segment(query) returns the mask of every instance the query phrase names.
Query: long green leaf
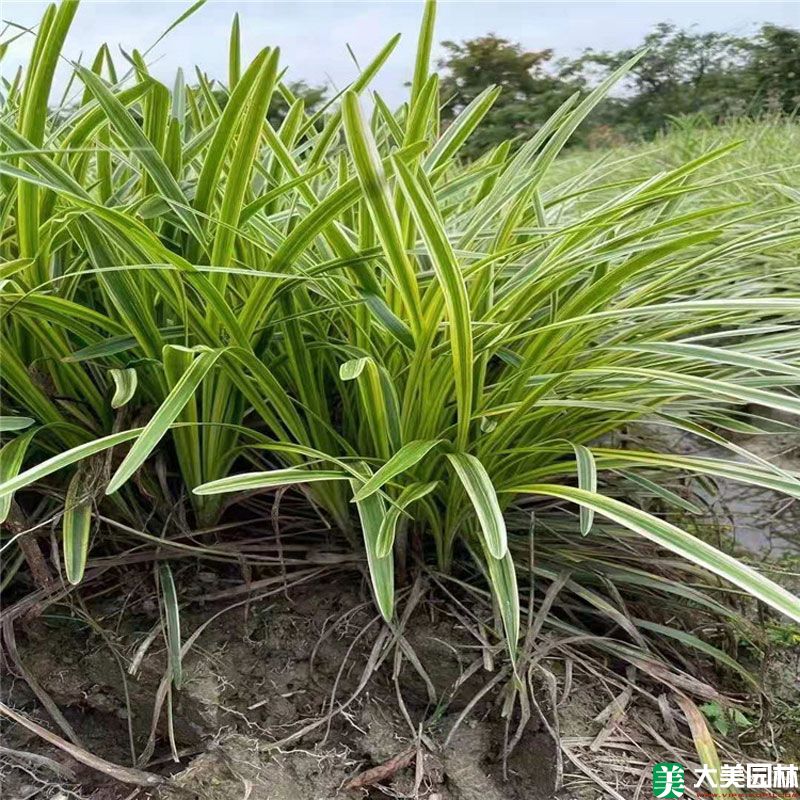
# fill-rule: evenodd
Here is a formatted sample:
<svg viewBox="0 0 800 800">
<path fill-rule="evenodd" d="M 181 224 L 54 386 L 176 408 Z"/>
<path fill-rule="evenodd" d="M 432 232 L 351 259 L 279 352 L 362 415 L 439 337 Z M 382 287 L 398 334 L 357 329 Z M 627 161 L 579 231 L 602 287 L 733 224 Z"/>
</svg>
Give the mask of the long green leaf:
<svg viewBox="0 0 800 800">
<path fill-rule="evenodd" d="M 474 455 L 463 453 L 448 453 L 447 456 L 473 505 L 479 521 L 485 546 L 494 559 L 502 559 L 507 553 L 507 535 L 505 522 L 500 508 L 495 490 L 483 464 Z"/>
<path fill-rule="evenodd" d="M 597 492 L 597 475 L 595 461 L 591 451 L 583 445 L 573 444 L 576 459 L 579 488 L 592 493 Z M 582 536 L 587 536 L 591 531 L 594 513 L 590 508 L 580 506 L 580 528 Z"/>
<path fill-rule="evenodd" d="M 377 491 L 386 483 L 399 474 L 411 468 L 421 460 L 435 447 L 439 444 L 441 440 L 417 440 L 408 443 L 399 450 L 374 474 L 368 479 L 354 497 L 354 501 L 360 501 Z"/>
<path fill-rule="evenodd" d="M 62 539 L 65 571 L 67 579 L 71 584 L 76 585 L 82 580 L 87 558 L 92 515 L 92 503 L 91 488 L 87 483 L 85 470 L 79 469 L 73 476 L 68 486 L 65 498 L 65 508 L 62 523 Z"/>
<path fill-rule="evenodd" d="M 412 106 L 419 95 L 428 77 L 428 73 L 435 28 L 436 6 L 436 0 L 426 0 L 424 10 L 423 19 L 421 23 L 418 38 L 417 51 L 411 89 L 411 102 Z"/>
<path fill-rule="evenodd" d="M 166 622 L 166 634 L 169 658 L 169 662 L 173 684 L 176 689 L 180 689 L 182 682 L 182 662 L 180 612 L 175 584 L 171 569 L 167 563 L 161 563 L 159 570 L 159 579 Z"/>
<path fill-rule="evenodd" d="M 55 72 L 64 42 L 78 7 L 78 0 L 65 0 L 57 6 L 50 5 L 41 21 L 27 71 L 19 115 L 19 132 L 37 148 L 43 144 L 48 115 L 48 103 Z M 34 185 L 20 184 L 18 189 L 17 216 L 19 255 L 23 258 L 35 258 L 33 284 L 39 283 L 47 276 L 39 251 L 39 191 Z"/>
<path fill-rule="evenodd" d="M 381 527 L 386 513 L 384 501 L 380 494 L 374 493 L 356 504 L 361 525 L 374 597 L 379 610 L 384 620 L 391 623 L 394 611 L 394 561 L 392 553 L 382 556 L 378 554 L 378 544 Z M 358 492 L 363 482 L 352 478 L 350 485 L 354 494 Z"/>
<path fill-rule="evenodd" d="M 250 94 L 248 111 L 241 125 L 225 187 L 218 225 L 212 248 L 212 263 L 216 266 L 228 266 L 233 255 L 236 225 L 238 226 L 252 170 L 261 136 L 264 119 L 271 100 L 276 81 L 280 51 L 276 48 L 270 54 L 263 66 Z"/>
<path fill-rule="evenodd" d="M 674 355 L 689 359 L 694 359 L 710 363 L 725 364 L 741 367 L 750 370 L 763 371 L 800 377 L 800 368 L 786 362 L 719 347 L 710 347 L 691 343 L 677 342 L 653 342 L 638 344 L 626 345 L 620 349 L 666 355 Z"/>
<path fill-rule="evenodd" d="M 112 494 L 120 488 L 142 464 L 162 438 L 221 354 L 221 350 L 206 351 L 200 353 L 169 394 L 145 427 L 112 477 L 106 490 L 106 494 Z"/>
<path fill-rule="evenodd" d="M 457 402 L 459 411 L 457 441 L 460 448 L 464 448 L 468 439 L 473 399 L 473 354 L 472 325 L 467 288 L 454 251 L 446 234 L 441 217 L 431 201 L 432 189 L 424 184 L 425 178 L 421 172 L 416 178 L 400 160 L 394 159 L 394 165 L 399 183 L 417 225 L 422 234 L 442 291 L 448 314 Z"/>
<path fill-rule="evenodd" d="M 130 441 L 140 435 L 145 428 L 136 428 L 105 436 L 79 445 L 57 454 L 24 471 L 13 477 L 9 477 L 0 484 L 0 498 L 11 495 L 19 489 L 30 485 L 54 472 L 115 446 Z"/>
<path fill-rule="evenodd" d="M 0 433 L 10 432 L 14 431 L 23 430 L 35 424 L 35 420 L 29 417 L 15 416 L 0 416 Z"/>
<path fill-rule="evenodd" d="M 350 91 L 344 95 L 342 107 L 343 118 L 348 144 L 375 227 L 388 262 L 392 270 L 414 331 L 418 328 L 421 312 L 419 293 L 413 269 L 405 249 L 400 223 L 394 208 L 381 161 L 375 142 L 363 118 L 356 92 Z"/>
<path fill-rule="evenodd" d="M 335 470 L 310 470 L 298 468 L 288 468 L 274 470 L 233 475 L 200 485 L 193 490 L 196 495 L 207 495 L 232 492 L 237 492 L 322 481 L 339 480 L 344 480 L 350 477 L 346 472 Z"/>
<path fill-rule="evenodd" d="M 11 440 L 0 449 L 0 485 L 17 476 L 22 466 L 28 446 L 38 430 L 34 429 Z M 0 496 L 0 524 L 6 520 L 10 511 L 13 494 L 9 493 Z"/>
<path fill-rule="evenodd" d="M 737 586 L 794 620 L 800 623 L 800 599 L 740 561 L 720 551 L 698 538 L 667 522 L 612 498 L 578 488 L 545 484 L 514 487 L 511 491 L 552 496 L 584 505 L 625 527 L 705 568 Z"/>
<path fill-rule="evenodd" d="M 485 562 L 493 592 L 497 601 L 505 632 L 507 646 L 513 662 L 516 657 L 520 628 L 519 594 L 516 577 L 516 569 L 510 552 L 506 552 L 502 558 L 498 559 L 484 548 L 486 556 Z"/>
</svg>

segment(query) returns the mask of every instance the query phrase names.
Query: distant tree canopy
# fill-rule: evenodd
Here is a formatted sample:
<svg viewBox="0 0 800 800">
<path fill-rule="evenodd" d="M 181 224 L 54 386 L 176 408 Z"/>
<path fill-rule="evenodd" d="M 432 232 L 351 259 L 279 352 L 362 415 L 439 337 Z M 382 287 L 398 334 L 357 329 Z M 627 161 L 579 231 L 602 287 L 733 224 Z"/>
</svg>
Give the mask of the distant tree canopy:
<svg viewBox="0 0 800 800">
<path fill-rule="evenodd" d="M 320 109 L 325 102 L 327 90 L 325 86 L 310 86 L 304 81 L 295 81 L 288 84 L 288 89 L 295 98 L 303 100 L 303 106 L 305 111 L 312 114 Z M 280 126 L 289 110 L 289 106 L 282 95 L 277 94 L 269 109 L 269 120 L 276 129 Z"/>
<path fill-rule="evenodd" d="M 768 24 L 762 27 L 759 36 L 745 43 L 750 56 L 743 70 L 748 89 L 768 107 L 788 113 L 794 113 L 800 105 L 800 31 Z"/>
<path fill-rule="evenodd" d="M 570 81 L 548 71 L 546 65 L 553 55 L 552 50 L 526 51 L 520 45 L 491 34 L 460 43 L 449 41 L 441 42 L 448 54 L 438 62 L 439 69 L 443 70 L 440 95 L 444 104 L 443 117 L 446 122 L 453 119 L 489 85 L 501 86 L 501 92 L 483 123 L 466 146 L 466 154 L 474 156 L 496 143 L 531 130 L 544 122 L 576 87 Z"/>
<path fill-rule="evenodd" d="M 553 50 L 527 51 L 519 44 L 492 34 L 458 43 L 443 41 L 446 54 L 439 62 L 445 119 L 453 117 L 487 86 L 495 84 L 503 89 L 478 137 L 469 143 L 472 157 L 499 142 L 535 130 L 573 91 L 589 89 L 642 49 L 648 49 L 613 96 L 607 99 L 594 114 L 594 134 L 604 131 L 627 137 L 651 137 L 677 116 L 701 113 L 713 123 L 732 116 L 755 115 L 766 112 L 793 114 L 800 103 L 800 31 L 765 23 L 755 36 L 748 38 L 713 32 L 694 32 L 663 22 L 654 28 L 638 47 L 613 52 L 586 50 L 579 58 L 553 61 Z M 581 134 L 591 141 L 593 133 L 590 125 Z"/>
<path fill-rule="evenodd" d="M 574 68 L 585 71 L 594 67 L 605 73 L 617 69 L 643 48 L 648 49 L 621 84 L 627 89 L 626 95 L 616 99 L 611 108 L 604 109 L 611 124 L 615 124 L 630 132 L 650 136 L 662 128 L 669 117 L 702 112 L 712 118 L 719 118 L 738 111 L 742 98 L 737 77 L 745 60 L 742 40 L 725 34 L 713 33 L 691 33 L 662 22 L 647 36 L 639 47 L 615 52 L 587 52 L 575 62 Z"/>
</svg>

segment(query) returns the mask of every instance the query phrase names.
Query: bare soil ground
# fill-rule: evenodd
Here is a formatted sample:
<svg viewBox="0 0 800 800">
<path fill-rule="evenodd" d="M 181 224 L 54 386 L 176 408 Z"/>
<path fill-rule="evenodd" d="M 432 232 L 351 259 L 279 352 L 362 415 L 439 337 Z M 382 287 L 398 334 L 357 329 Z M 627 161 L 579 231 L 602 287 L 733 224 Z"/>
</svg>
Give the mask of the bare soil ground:
<svg viewBox="0 0 800 800">
<path fill-rule="evenodd" d="M 183 642 L 194 641 L 185 656 L 183 687 L 169 693 L 153 727 L 154 703 L 170 672 L 156 605 L 145 570 L 129 577 L 128 592 L 94 599 L 81 622 L 82 609 L 52 606 L 41 616 L 17 626 L 18 665 L 5 664 L 1 699 L 51 730 L 58 730 L 20 672 L 20 667 L 55 701 L 86 751 L 119 765 L 138 764 L 168 781 L 154 790 L 125 786 L 81 764 L 17 725 L 6 725 L 0 759 L 3 800 L 75 799 L 116 800 L 330 800 L 337 798 L 391 797 L 433 800 L 632 800 L 645 796 L 651 763 L 666 759 L 692 763 L 693 747 L 674 704 L 665 717 L 623 674 L 613 677 L 613 664 L 593 674 L 593 664 L 556 657 L 546 663 L 556 682 L 534 687 L 536 706 L 524 735 L 504 765 L 504 745 L 509 734 L 501 714 L 504 681 L 482 696 L 481 691 L 497 674 L 503 655 L 482 646 L 437 592 L 425 593 L 405 625 L 403 647 L 385 648 L 392 634 L 378 622 L 360 572 L 342 569 L 222 613 L 225 603 L 196 601 L 183 609 Z M 800 697 L 800 647 L 794 647 L 763 676 L 785 697 Z M 199 596 L 224 592 L 225 578 L 212 572 L 195 574 Z M 757 745 L 764 758 L 791 761 L 788 741 L 781 755 Z M 387 658 L 377 658 L 381 641 Z"/>
<path fill-rule="evenodd" d="M 542 800 L 556 796 L 556 757 L 554 740 L 535 719 L 502 770 L 503 726 L 493 693 L 477 703 L 445 746 L 446 733 L 491 675 L 482 669 L 465 678 L 466 669 L 481 654 L 474 640 L 439 607 L 420 608 L 406 630 L 406 641 L 422 671 L 405 658 L 395 681 L 392 664 L 384 664 L 359 691 L 378 630 L 371 604 L 359 595 L 361 579 L 355 571 L 321 584 L 305 585 L 262 602 L 225 613 L 205 628 L 184 660 L 184 685 L 172 694 L 172 714 L 161 713 L 155 733 L 155 746 L 148 770 L 175 777 L 169 788 L 140 792 L 137 797 L 272 800 L 321 800 L 339 797 L 387 796 L 472 800 Z M 131 764 L 130 729 L 138 759 L 148 749 L 154 698 L 168 666 L 160 633 L 142 656 L 135 675 L 124 674 L 112 651 L 135 657 L 157 624 L 157 609 L 131 598 L 124 628 L 103 634 L 55 612 L 29 622 L 18 634 L 18 647 L 24 666 L 61 709 L 87 750 L 117 764 Z M 8 799 L 56 796 L 70 785 L 79 797 L 118 798 L 129 796 L 131 787 L 120 787 L 92 769 L 78 767 L 57 748 L 43 747 L 36 737 L 13 725 L 6 730 L 6 748 L 37 753 L 55 762 L 51 767 L 7 756 L 3 796 Z M 3 682 L 4 701 L 18 708 L 35 709 L 33 716 L 53 728 L 25 682 L 7 674 Z M 370 769 L 384 766 L 387 778 L 350 791 L 344 787 Z M 213 610 L 200 608 L 183 615 L 187 635 L 208 620 Z M 96 626 L 105 626 L 119 611 L 101 604 L 92 610 Z M 315 724 L 303 738 L 282 745 L 278 741 Z M 57 773 L 56 764 L 70 770 L 70 780 Z M 340 712 L 326 721 L 329 710 L 344 705 Z M 419 726 L 423 719 L 429 721 L 421 738 Z"/>
</svg>

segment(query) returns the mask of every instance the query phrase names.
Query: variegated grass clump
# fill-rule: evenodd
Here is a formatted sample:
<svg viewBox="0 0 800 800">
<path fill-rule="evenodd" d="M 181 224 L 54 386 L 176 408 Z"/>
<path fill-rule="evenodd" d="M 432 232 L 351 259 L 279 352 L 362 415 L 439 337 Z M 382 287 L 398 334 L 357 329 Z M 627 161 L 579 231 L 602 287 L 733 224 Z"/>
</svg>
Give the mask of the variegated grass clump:
<svg viewBox="0 0 800 800">
<path fill-rule="evenodd" d="M 393 38 L 322 112 L 310 114 L 286 86 L 279 49 L 266 47 L 244 69 L 235 25 L 227 81 L 178 77 L 170 88 L 150 75 L 144 55 L 134 52 L 122 73 L 104 45 L 90 67 L 73 66 L 71 103 L 50 107 L 51 81 L 78 3 L 66 0 L 44 14 L 26 71 L 3 84 L 0 142 L 4 442 L 0 457 L 2 512 L 7 517 L 19 489 L 62 517 L 66 579 L 80 583 L 97 515 L 147 527 L 147 509 L 182 491 L 198 526 L 212 525 L 246 491 L 298 486 L 367 557 L 376 604 L 387 621 L 394 618 L 395 563 L 406 564 L 409 538 L 445 573 L 468 551 L 491 585 L 512 654 L 521 636 L 518 571 L 528 572 L 527 524 L 535 515 L 536 583 L 528 604 L 556 582 L 642 648 L 646 619 L 631 620 L 621 594 L 725 614 L 725 606 L 697 589 L 718 577 L 798 621 L 800 601 L 766 577 L 672 523 L 696 506 L 670 489 L 667 475 L 724 477 L 800 496 L 799 477 L 748 453 L 727 436 L 769 424 L 746 414 L 749 404 L 797 415 L 799 291 L 797 270 L 763 268 L 798 246 L 797 198 L 784 191 L 768 209 L 713 195 L 721 182 L 736 185 L 729 144 L 645 177 L 606 177 L 606 162 L 558 178 L 559 156 L 571 137 L 633 61 L 587 95 L 571 97 L 542 128 L 468 163 L 459 152 L 497 97 L 489 87 L 444 130 L 437 76 L 429 69 L 436 6 L 426 3 L 409 100 L 393 110 L 369 86 L 398 43 Z M 729 449 L 729 460 L 622 449 L 613 437 L 635 420 L 687 431 Z M 656 630 L 724 660 L 726 654 L 680 630 Z M 266 115 L 279 96 L 290 108 L 277 130 Z M 665 514 L 646 513 L 635 499 L 643 493 L 657 500 Z M 572 631 L 557 602 L 546 610 L 550 623 Z M 678 557 L 653 567 L 651 542 Z M 633 645 L 608 639 L 613 653 L 631 656 Z M 763 193 L 773 192 L 772 175 L 762 175 Z"/>
</svg>

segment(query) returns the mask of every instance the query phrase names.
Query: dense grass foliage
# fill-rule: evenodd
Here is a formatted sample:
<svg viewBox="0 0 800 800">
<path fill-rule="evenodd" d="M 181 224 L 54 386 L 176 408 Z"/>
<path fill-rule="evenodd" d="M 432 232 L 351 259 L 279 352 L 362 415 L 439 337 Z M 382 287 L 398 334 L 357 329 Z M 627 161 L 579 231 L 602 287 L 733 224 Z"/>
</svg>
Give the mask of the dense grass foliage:
<svg viewBox="0 0 800 800">
<path fill-rule="evenodd" d="M 623 148 L 609 148 L 572 150 L 560 158 L 550 171 L 546 184 L 549 189 L 571 179 L 592 183 L 596 191 L 584 195 L 580 205 L 571 207 L 571 213 L 581 213 L 597 204 L 599 194 L 605 192 L 612 197 L 616 181 L 640 181 L 652 173 L 673 169 L 710 151 L 731 144 L 736 145 L 726 156 L 707 165 L 703 170 L 702 191 L 693 202 L 720 205 L 746 202 L 759 212 L 773 207 L 780 213 L 789 214 L 797 201 L 798 165 L 792 153 L 800 144 L 800 126 L 791 118 L 779 115 L 766 115 L 757 120 L 740 119 L 721 125 L 711 125 L 704 117 L 690 116 L 676 119 L 665 132 L 648 143 L 628 144 Z M 785 290 L 797 285 L 790 279 L 781 279 L 774 288 Z M 771 258 L 777 250 L 771 249 L 769 253 L 756 254 L 756 258 Z M 795 248 L 788 241 L 782 251 L 789 254 Z"/>
<path fill-rule="evenodd" d="M 190 504 L 194 525 L 211 526 L 243 493 L 290 485 L 305 493 L 355 547 L 365 548 L 377 606 L 388 621 L 394 616 L 394 563 L 405 564 L 410 541 L 445 573 L 467 549 L 492 586 L 511 651 L 521 635 L 517 572 L 530 569 L 527 528 L 535 515 L 536 573 L 609 620 L 626 645 L 610 639 L 606 646 L 629 658 L 649 622 L 630 618 L 621 595 L 726 614 L 724 605 L 697 590 L 718 576 L 799 621 L 799 600 L 755 571 L 670 522 L 693 505 L 668 488 L 667 474 L 730 478 L 800 496 L 800 480 L 727 441 L 728 432 L 755 431 L 774 423 L 749 416 L 749 405 L 798 414 L 798 352 L 797 193 L 769 168 L 743 179 L 734 144 L 698 148 L 672 163 L 594 155 L 578 167 L 558 160 L 564 144 L 628 68 L 627 64 L 589 95 L 571 97 L 528 142 L 502 144 L 474 163 L 459 155 L 497 96 L 488 89 L 442 130 L 437 76 L 429 73 L 435 6 L 426 4 L 409 101 L 392 110 L 368 86 L 398 42 L 391 40 L 324 112 L 310 116 L 284 83 L 280 50 L 268 47 L 243 67 L 235 35 L 226 83 L 179 75 L 171 88 L 154 79 L 137 52 L 123 74 L 104 46 L 90 68 L 75 65 L 70 100 L 54 110 L 48 103 L 53 73 L 75 10 L 70 1 L 49 9 L 36 33 L 36 44 L 25 76 L 4 86 L 0 141 L 4 443 L 0 458 L 3 515 L 14 513 L 13 493 L 31 514 L 62 512 L 65 577 L 80 582 L 94 524 L 102 515 L 147 531 L 154 506 L 168 523 L 175 496 Z M 729 448 L 728 461 L 622 448 L 614 436 L 635 420 L 685 430 Z M 266 116 L 279 97 L 290 109 L 277 131 Z M 724 660 L 725 654 L 679 630 L 678 639 Z M 634 499 L 644 491 L 665 513 L 647 514 Z M 552 619 L 567 631 L 581 620 Z"/>
</svg>

